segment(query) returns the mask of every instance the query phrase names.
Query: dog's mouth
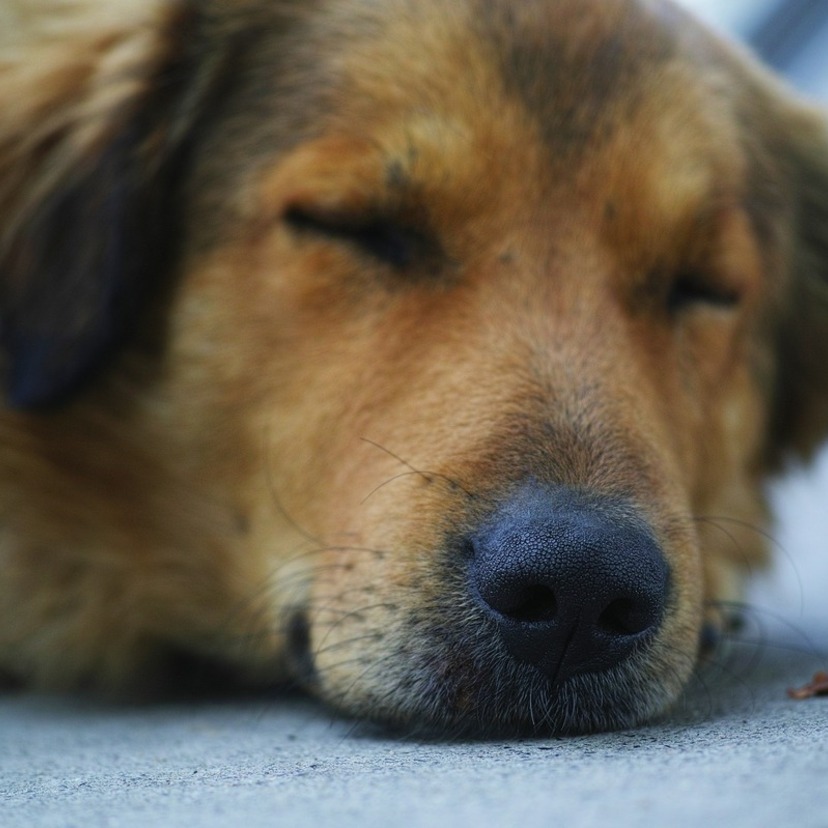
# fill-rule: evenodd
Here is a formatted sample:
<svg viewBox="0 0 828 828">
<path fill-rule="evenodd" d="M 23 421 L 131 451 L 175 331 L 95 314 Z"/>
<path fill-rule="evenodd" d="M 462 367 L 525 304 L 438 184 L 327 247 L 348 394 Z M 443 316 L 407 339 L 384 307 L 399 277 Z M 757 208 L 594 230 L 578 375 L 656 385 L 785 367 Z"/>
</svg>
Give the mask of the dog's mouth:
<svg viewBox="0 0 828 828">
<path fill-rule="evenodd" d="M 383 641 L 384 654 L 370 658 L 354 657 L 356 671 L 343 683 L 312 655 L 305 613 L 292 620 L 291 659 L 299 682 L 347 715 L 371 721 L 409 735 L 438 738 L 573 735 L 637 726 L 665 708 L 678 693 L 680 681 L 665 681 L 663 666 L 651 645 L 645 644 L 621 663 L 600 671 L 576 673 L 563 679 L 551 677 L 536 666 L 515 660 L 500 640 L 496 630 L 484 623 L 442 624 L 423 630 L 415 614 L 397 630 L 374 636 Z M 416 636 L 399 631 L 417 629 Z"/>
<path fill-rule="evenodd" d="M 689 648 L 667 643 L 690 640 L 684 629 L 677 635 L 677 594 L 668 564 L 647 525 L 626 503 L 596 497 L 568 488 L 530 485 L 511 495 L 459 542 L 449 543 L 442 561 L 431 563 L 442 575 L 386 587 L 378 601 L 376 587 L 349 588 L 349 596 L 334 605 L 295 613 L 289 625 L 290 659 L 298 680 L 344 712 L 421 734 L 502 736 L 582 733 L 633 726 L 661 711 L 677 696 L 694 665 L 698 649 L 698 632 Z"/>
</svg>

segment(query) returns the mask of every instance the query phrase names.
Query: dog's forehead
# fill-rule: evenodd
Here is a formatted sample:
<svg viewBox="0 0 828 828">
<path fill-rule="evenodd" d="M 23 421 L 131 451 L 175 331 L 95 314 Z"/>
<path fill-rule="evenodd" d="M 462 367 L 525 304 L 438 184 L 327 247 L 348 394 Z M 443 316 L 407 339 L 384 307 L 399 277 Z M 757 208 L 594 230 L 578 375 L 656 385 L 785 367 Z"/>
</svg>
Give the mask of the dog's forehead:
<svg viewBox="0 0 828 828">
<path fill-rule="evenodd" d="M 483 0 L 484 13 L 478 17 L 478 27 L 486 43 L 491 45 L 506 93 L 519 96 L 540 125 L 547 141 L 560 151 L 573 150 L 593 141 L 608 129 L 608 125 L 624 121 L 619 112 L 636 106 L 646 84 L 667 64 L 676 59 L 679 47 L 671 17 L 662 12 L 671 7 L 633 2 L 552 2 L 544 0 L 522 4 L 508 4 Z"/>
<path fill-rule="evenodd" d="M 355 94 L 370 99 L 401 100 L 404 106 L 456 111 L 468 97 L 490 106 L 495 116 L 499 96 L 520 101 L 558 152 L 579 149 L 606 134 L 612 125 L 626 122 L 643 100 L 652 99 L 652 86 L 666 88 L 680 82 L 684 89 L 704 71 L 706 39 L 697 25 L 668 0 L 525 0 L 519 4 L 502 0 L 460 0 L 451 4 L 398 0 L 382 3 L 329 0 L 330 19 L 320 27 L 332 40 L 327 45 L 336 56 L 326 64 L 329 80 L 346 96 Z"/>
<path fill-rule="evenodd" d="M 333 108 L 343 113 L 335 129 L 357 120 L 363 130 L 386 130 L 388 123 L 418 125 L 400 129 L 415 138 L 426 133 L 422 123 L 431 123 L 436 155 L 442 154 L 445 164 L 434 163 L 435 170 L 447 177 L 489 155 L 497 159 L 497 169 L 508 169 L 504 155 L 524 155 L 526 173 L 546 176 L 553 187 L 575 184 L 581 170 L 587 170 L 592 182 L 579 181 L 594 190 L 595 176 L 616 177 L 636 166 L 635 179 L 646 176 L 640 161 L 646 153 L 656 181 L 671 181 L 670 202 L 685 181 L 690 199 L 708 188 L 717 157 L 728 158 L 719 167 L 734 163 L 727 150 L 732 128 L 727 75 L 718 76 L 716 40 L 669 0 L 462 0 L 451 5 L 393 0 L 365 5 L 377 17 L 375 27 L 359 23 L 337 46 L 346 48 L 331 65 L 335 68 Z M 489 134 L 490 146 L 474 156 L 467 137 Z M 534 145 L 540 154 L 534 170 L 530 161 Z M 344 10 L 351 4 L 332 0 L 332 5 Z M 716 135 L 717 146 L 710 146 L 711 135 Z"/>
<path fill-rule="evenodd" d="M 576 169 L 588 166 L 594 175 L 601 175 L 601 149 L 607 169 L 622 169 L 623 157 L 660 156 L 653 169 L 671 167 L 671 182 L 681 181 L 681 171 L 672 168 L 676 152 L 687 169 L 695 164 L 687 146 L 709 146 L 709 134 L 718 133 L 716 152 L 727 143 L 720 129 L 708 129 L 711 100 L 709 74 L 716 51 L 713 39 L 668 0 L 455 0 L 450 4 L 428 0 L 313 0 L 305 4 L 259 4 L 261 22 L 239 60 L 240 70 L 220 123 L 202 142 L 208 181 L 256 178 L 292 148 L 325 135 L 350 134 L 402 158 L 407 152 L 431 153 L 434 164 L 420 163 L 419 170 L 463 184 L 483 171 L 470 169 L 488 155 L 496 157 L 498 170 L 511 170 L 505 155 L 526 157 L 525 173 L 532 176 L 531 152 L 545 156 L 534 166 L 550 179 L 574 181 Z M 469 135 L 493 139 L 474 155 L 467 143 Z M 216 209 L 223 213 L 227 195 L 217 186 Z M 710 170 L 701 178 L 693 173 L 692 189 L 703 189 Z M 727 98 L 726 82 L 712 81 L 714 86 Z"/>
<path fill-rule="evenodd" d="M 395 98 L 410 106 L 452 108 L 460 97 L 472 95 L 495 104 L 497 91 L 519 98 L 544 127 L 550 140 L 575 144 L 613 118 L 617 106 L 633 107 L 647 84 L 669 82 L 668 74 L 658 77 L 667 64 L 701 74 L 711 55 L 697 54 L 687 61 L 688 52 L 704 52 L 708 39 L 699 26 L 670 0 L 502 0 L 454 0 L 450 4 L 429 0 L 316 0 L 272 4 L 259 1 L 251 18 L 241 62 L 247 69 L 240 93 L 247 106 L 260 108 L 267 97 L 280 110 L 297 110 L 316 123 L 327 114 L 322 109 L 350 108 L 361 95 L 369 105 Z"/>
</svg>

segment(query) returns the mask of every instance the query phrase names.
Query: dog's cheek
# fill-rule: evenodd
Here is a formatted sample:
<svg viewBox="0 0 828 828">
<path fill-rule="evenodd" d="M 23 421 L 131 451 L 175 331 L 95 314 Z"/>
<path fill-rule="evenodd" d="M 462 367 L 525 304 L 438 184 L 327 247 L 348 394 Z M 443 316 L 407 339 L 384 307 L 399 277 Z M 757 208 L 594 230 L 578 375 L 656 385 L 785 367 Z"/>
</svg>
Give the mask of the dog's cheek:
<svg viewBox="0 0 828 828">
<path fill-rule="evenodd" d="M 724 385 L 724 396 L 708 407 L 716 416 L 711 416 L 699 441 L 702 457 L 695 493 L 694 513 L 704 565 L 705 603 L 708 608 L 741 599 L 746 576 L 764 567 L 768 560 L 767 533 L 770 521 L 765 491 L 761 484 L 760 470 L 763 462 L 764 438 L 768 425 L 764 400 L 750 367 L 753 359 L 746 356 L 741 362 L 741 368 Z"/>
<path fill-rule="evenodd" d="M 374 718 L 380 710 L 370 708 L 382 701 L 384 715 L 403 700 L 391 687 L 404 685 L 415 664 L 427 657 L 429 631 L 439 622 L 439 607 L 456 606 L 463 597 L 456 592 L 463 562 L 446 548 L 445 531 L 447 516 L 461 517 L 463 503 L 438 483 L 413 474 L 394 481 L 382 462 L 379 469 L 352 484 L 359 496 L 351 498 L 340 489 L 340 503 L 326 503 L 327 519 L 320 539 L 325 546 L 314 559 L 306 609 L 309 625 L 308 647 L 318 690 L 329 700 L 350 711 L 361 710 Z"/>
<path fill-rule="evenodd" d="M 308 653 L 312 664 L 315 689 L 338 706 L 351 711 L 365 709 L 369 716 L 371 700 L 387 692 L 394 682 L 389 678 L 407 666 L 400 652 L 400 641 L 404 637 L 402 627 L 410 614 L 411 603 L 427 602 L 427 596 L 416 576 L 401 571 L 409 550 L 384 544 L 370 546 L 351 546 L 332 550 L 320 558 L 315 568 L 306 611 L 309 621 Z M 394 702 L 390 699 L 384 699 L 385 707 Z"/>
</svg>

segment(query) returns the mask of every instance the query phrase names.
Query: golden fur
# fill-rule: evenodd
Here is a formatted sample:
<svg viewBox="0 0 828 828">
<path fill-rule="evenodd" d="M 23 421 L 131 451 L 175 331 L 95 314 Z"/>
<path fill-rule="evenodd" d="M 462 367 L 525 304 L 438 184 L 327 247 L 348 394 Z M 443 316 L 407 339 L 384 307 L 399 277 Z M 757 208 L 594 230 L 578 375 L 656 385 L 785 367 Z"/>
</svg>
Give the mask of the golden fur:
<svg viewBox="0 0 828 828">
<path fill-rule="evenodd" d="M 828 128 L 825 115 L 801 103 L 748 56 L 700 28 L 667 0 L 385 0 L 94 2 L 90 0 L 1 0 L 0 19 L 0 312 L 9 407 L 0 416 L 0 671 L 35 687 L 129 689 L 153 682 L 182 651 L 223 664 L 243 682 L 297 679 L 347 713 L 407 726 L 496 732 L 588 730 L 640 722 L 673 702 L 695 669 L 702 629 L 720 620 L 722 603 L 738 598 L 741 576 L 765 560 L 763 480 L 792 456 L 809 457 L 828 426 Z M 469 592 L 461 545 L 527 480 L 622 501 L 645 522 L 670 568 L 670 597 L 656 635 L 629 663 L 553 687 L 508 657 Z"/>
</svg>

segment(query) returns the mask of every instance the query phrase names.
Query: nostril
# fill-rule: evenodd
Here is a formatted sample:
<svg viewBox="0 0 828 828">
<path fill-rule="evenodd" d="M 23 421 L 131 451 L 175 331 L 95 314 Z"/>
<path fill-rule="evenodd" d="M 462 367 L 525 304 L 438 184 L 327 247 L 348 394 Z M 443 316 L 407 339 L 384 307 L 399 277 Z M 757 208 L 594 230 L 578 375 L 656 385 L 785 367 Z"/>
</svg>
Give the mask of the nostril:
<svg viewBox="0 0 828 828">
<path fill-rule="evenodd" d="M 654 638 L 666 614 L 670 584 L 669 567 L 646 522 L 628 505 L 564 487 L 529 487 L 504 502 L 464 544 L 468 559 L 469 586 L 488 622 L 492 624 L 509 655 L 518 663 L 532 665 L 557 683 L 572 675 L 605 670 L 624 661 Z"/>
<path fill-rule="evenodd" d="M 554 620 L 558 612 L 558 603 L 554 591 L 549 587 L 542 585 L 535 585 L 524 589 L 516 602 L 509 606 L 504 607 L 504 614 L 513 620 L 523 623 L 540 623 Z"/>
<path fill-rule="evenodd" d="M 613 636 L 634 636 L 645 632 L 658 623 L 658 619 L 648 607 L 633 599 L 621 598 L 611 602 L 598 617 L 597 625 L 600 630 Z"/>
</svg>

